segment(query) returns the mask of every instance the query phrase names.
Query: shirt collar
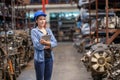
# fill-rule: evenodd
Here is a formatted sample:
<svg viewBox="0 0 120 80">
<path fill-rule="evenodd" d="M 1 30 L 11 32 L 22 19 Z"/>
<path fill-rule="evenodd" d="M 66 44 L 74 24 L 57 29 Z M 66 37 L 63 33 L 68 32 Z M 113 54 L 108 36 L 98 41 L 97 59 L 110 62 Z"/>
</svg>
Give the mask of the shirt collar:
<svg viewBox="0 0 120 80">
<path fill-rule="evenodd" d="M 37 25 L 36 29 L 42 33 L 38 27 Z M 46 30 L 48 35 L 49 34 L 48 31 L 47 27 Z"/>
</svg>

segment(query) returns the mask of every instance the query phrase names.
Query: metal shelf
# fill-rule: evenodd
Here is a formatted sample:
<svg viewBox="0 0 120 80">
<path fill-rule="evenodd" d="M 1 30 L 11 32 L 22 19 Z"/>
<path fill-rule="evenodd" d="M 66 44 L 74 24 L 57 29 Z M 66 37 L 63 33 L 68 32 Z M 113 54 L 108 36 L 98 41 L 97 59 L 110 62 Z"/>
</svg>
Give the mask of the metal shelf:
<svg viewBox="0 0 120 80">
<path fill-rule="evenodd" d="M 96 26 L 97 24 L 96 28 L 97 26 L 96 30 L 97 36 L 96 35 L 97 39 L 97 43 L 98 41 L 98 37 L 99 37 L 98 33 L 101 31 L 105 32 L 106 34 L 106 44 L 111 44 L 115 38 L 117 38 L 120 33 L 120 29 L 109 29 L 108 26 L 108 18 L 110 15 L 114 15 L 109 13 L 111 11 L 115 13 L 115 12 L 120 11 L 120 8 L 116 8 L 119 7 L 120 7 L 120 5 L 116 5 L 116 4 L 120 4 L 120 1 L 116 0 L 115 1 L 113 0 L 96 0 L 96 1 L 92 3 L 88 3 L 90 4 L 86 6 L 90 8 L 89 9 L 90 16 L 96 16 Z M 98 18 L 103 15 L 104 15 L 106 18 L 106 28 L 101 30 L 99 30 L 98 23 Z M 104 13 L 101 14 L 99 11 L 99 10 L 101 6 L 101 5 L 106 7 L 103 8 L 106 8 Z M 91 13 L 92 9 L 96 9 L 95 10 L 95 13 Z M 111 35 L 110 37 L 109 33 L 113 33 L 112 37 Z M 94 8 L 93 7 L 94 4 Z M 110 4 L 110 8 L 109 6 Z M 111 7 L 112 6 L 114 7 Z M 102 8 L 101 9 L 102 11 Z"/>
</svg>

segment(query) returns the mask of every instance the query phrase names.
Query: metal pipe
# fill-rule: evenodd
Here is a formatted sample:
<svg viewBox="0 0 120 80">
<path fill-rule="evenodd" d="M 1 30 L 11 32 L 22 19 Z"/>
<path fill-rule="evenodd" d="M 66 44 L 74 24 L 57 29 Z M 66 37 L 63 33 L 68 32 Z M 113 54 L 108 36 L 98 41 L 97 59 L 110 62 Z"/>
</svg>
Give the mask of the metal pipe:
<svg viewBox="0 0 120 80">
<path fill-rule="evenodd" d="M 107 9 L 110 11 L 120 11 L 120 8 L 114 8 L 112 9 Z"/>
<path fill-rule="evenodd" d="M 42 11 L 45 12 L 45 0 L 42 0 Z"/>
<path fill-rule="evenodd" d="M 97 29 L 96 27 L 96 32 L 97 44 L 98 42 L 98 36 L 99 38 L 98 33 L 98 0 L 96 0 L 96 25 Z"/>
<path fill-rule="evenodd" d="M 108 30 L 108 0 L 106 0 L 106 44 L 108 44 L 109 35 Z"/>
<path fill-rule="evenodd" d="M 46 0 L 46 2 L 44 3 L 48 4 L 49 3 L 48 0 Z"/>
<path fill-rule="evenodd" d="M 90 30 L 90 38 L 92 38 L 91 33 L 91 7 L 90 0 L 89 1 L 89 18 Z"/>
<path fill-rule="evenodd" d="M 6 20 L 5 16 L 8 16 L 6 15 L 5 14 L 5 4 L 2 6 L 3 11 L 2 9 L 3 21 L 3 23 L 5 34 L 4 38 L 5 36 L 4 40 L 5 38 L 5 46 L 4 46 L 6 50 L 7 55 L 8 54 L 8 50 L 7 37 L 7 28 L 5 24 Z M 5 70 L 4 72 L 5 69 L 3 69 L 3 71 L 4 77 L 3 75 L 4 80 L 6 80 L 6 75 L 7 77 Z M 3 3 L 5 3 L 5 1 L 6 0 L 2 0 Z M 3 68 L 4 68 L 5 64 L 5 63 L 2 64 L 4 65 Z M 4 48 L 3 47 L 3 49 L 4 49 Z M 6 55 L 5 56 L 6 58 Z"/>
</svg>

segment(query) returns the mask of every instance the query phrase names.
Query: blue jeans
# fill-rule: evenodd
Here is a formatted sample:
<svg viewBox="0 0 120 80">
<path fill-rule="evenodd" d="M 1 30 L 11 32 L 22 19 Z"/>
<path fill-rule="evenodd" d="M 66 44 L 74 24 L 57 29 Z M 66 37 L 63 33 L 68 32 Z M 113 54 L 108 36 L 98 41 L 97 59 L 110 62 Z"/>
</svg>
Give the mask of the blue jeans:
<svg viewBox="0 0 120 80">
<path fill-rule="evenodd" d="M 51 58 L 47 58 L 47 60 L 46 58 L 44 62 L 42 62 L 34 61 L 35 68 L 36 76 L 36 80 L 51 80 L 52 73 L 53 65 L 53 59 Z"/>
</svg>

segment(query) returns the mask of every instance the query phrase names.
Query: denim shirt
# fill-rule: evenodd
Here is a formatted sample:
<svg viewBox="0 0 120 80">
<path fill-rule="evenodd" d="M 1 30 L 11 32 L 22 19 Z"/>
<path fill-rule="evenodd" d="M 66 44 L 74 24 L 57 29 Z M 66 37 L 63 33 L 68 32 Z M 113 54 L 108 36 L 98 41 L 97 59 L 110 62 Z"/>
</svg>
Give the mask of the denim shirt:
<svg viewBox="0 0 120 80">
<path fill-rule="evenodd" d="M 33 43 L 34 51 L 34 60 L 41 62 L 45 61 L 44 60 L 44 50 L 45 46 L 41 44 L 40 45 L 40 40 L 41 38 L 44 34 L 40 31 L 38 27 L 34 28 L 31 30 L 31 38 Z M 54 36 L 50 28 L 46 28 L 47 34 L 50 35 L 51 35 L 50 44 L 51 42 L 51 48 L 53 48 L 57 46 L 57 41 Z M 53 55 L 53 51 L 51 51 L 52 56 L 52 60 L 54 58 Z"/>
</svg>

